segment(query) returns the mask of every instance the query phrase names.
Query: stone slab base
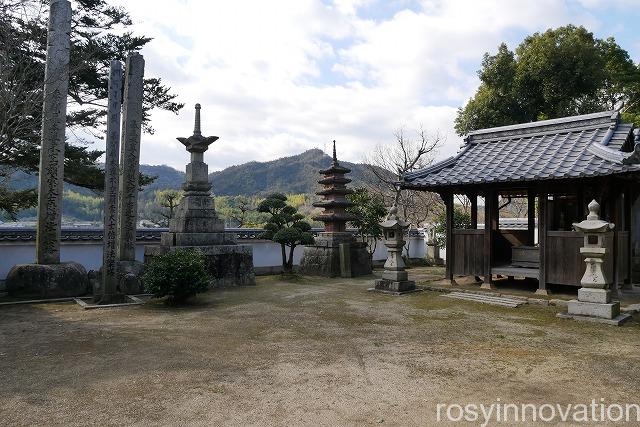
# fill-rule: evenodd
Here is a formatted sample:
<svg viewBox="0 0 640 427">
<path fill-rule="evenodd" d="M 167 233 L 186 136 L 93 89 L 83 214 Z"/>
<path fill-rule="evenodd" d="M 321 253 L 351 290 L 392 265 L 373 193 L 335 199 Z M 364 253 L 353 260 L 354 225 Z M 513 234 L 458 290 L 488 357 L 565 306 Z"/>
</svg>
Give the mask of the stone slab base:
<svg viewBox="0 0 640 427">
<path fill-rule="evenodd" d="M 8 294 L 13 297 L 36 299 L 74 297 L 87 294 L 89 290 L 89 282 L 87 272 L 81 264 L 73 262 L 66 262 L 58 264 L 20 264 L 13 267 L 9 272 L 6 279 L 6 286 Z"/>
<path fill-rule="evenodd" d="M 626 313 L 620 314 L 615 317 L 611 319 L 607 319 L 598 317 L 586 316 L 578 315 L 574 315 L 567 313 L 557 313 L 557 317 L 561 318 L 598 323 L 609 324 L 609 325 L 620 326 L 632 317 L 631 315 Z"/>
<path fill-rule="evenodd" d="M 604 304 L 611 302 L 611 292 L 605 289 L 587 288 L 583 287 L 578 290 L 578 300 L 584 302 L 588 302 Z"/>
<path fill-rule="evenodd" d="M 343 275 L 341 268 L 340 255 L 340 248 L 339 244 L 332 246 L 323 241 L 319 240 L 317 245 L 307 246 L 304 249 L 299 269 L 300 274 L 330 277 L 339 277 Z M 369 255 L 364 244 L 360 242 L 350 242 L 350 277 L 355 277 L 372 274 L 371 265 Z"/>
<path fill-rule="evenodd" d="M 415 289 L 403 291 L 396 291 L 381 289 L 372 288 L 368 288 L 367 291 L 396 296 L 414 293 L 421 292 L 425 289 L 417 287 Z"/>
<path fill-rule="evenodd" d="M 74 301 L 84 309 L 111 308 L 123 307 L 128 306 L 137 305 L 141 305 L 146 302 L 141 299 L 131 295 L 127 295 L 123 297 L 122 302 L 117 303 L 105 304 L 92 304 L 92 298 L 74 298 Z"/>
<path fill-rule="evenodd" d="M 144 291 L 142 276 L 144 269 L 144 262 L 135 261 L 116 261 L 116 294 L 108 299 L 115 302 L 119 299 L 126 299 L 125 295 L 139 294 Z M 91 289 L 95 298 L 99 299 L 103 293 L 103 280 L 102 278 L 103 266 L 98 271 L 92 270 L 88 274 Z"/>
<path fill-rule="evenodd" d="M 382 290 L 394 292 L 407 292 L 415 290 L 416 288 L 415 282 L 407 280 L 401 281 L 397 281 L 389 280 L 382 278 L 384 279 L 376 279 L 374 283 L 376 290 Z"/>
<path fill-rule="evenodd" d="M 573 315 L 595 317 L 607 319 L 612 319 L 620 314 L 620 302 L 602 303 L 597 303 L 574 300 L 570 300 L 568 303 L 568 314 Z"/>
<path fill-rule="evenodd" d="M 401 271 L 385 270 L 382 274 L 382 279 L 384 279 L 390 281 L 403 282 L 408 280 L 408 274 L 405 270 Z"/>
<path fill-rule="evenodd" d="M 217 288 L 222 287 L 245 286 L 255 285 L 255 274 L 253 264 L 253 254 L 252 247 L 247 245 L 215 245 L 213 246 L 184 246 L 180 247 L 172 246 L 149 246 L 145 247 L 145 263 L 155 256 L 161 255 L 170 251 L 183 250 L 196 250 L 202 252 L 205 256 L 206 267 L 208 272 L 212 279 L 212 286 Z"/>
</svg>

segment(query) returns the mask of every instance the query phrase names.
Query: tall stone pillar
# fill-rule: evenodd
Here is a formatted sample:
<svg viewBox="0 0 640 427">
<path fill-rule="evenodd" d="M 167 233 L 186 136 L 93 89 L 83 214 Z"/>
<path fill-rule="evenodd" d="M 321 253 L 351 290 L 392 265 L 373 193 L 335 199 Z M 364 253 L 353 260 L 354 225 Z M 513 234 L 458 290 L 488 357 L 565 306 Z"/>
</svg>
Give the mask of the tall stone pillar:
<svg viewBox="0 0 640 427">
<path fill-rule="evenodd" d="M 122 72 L 122 65 L 120 61 L 114 60 L 110 63 L 106 141 L 104 208 L 103 254 L 102 289 L 101 295 L 95 295 L 96 299 L 103 303 L 112 303 L 118 293 L 116 263 L 116 245 L 118 197 L 119 159 L 121 107 Z"/>
<path fill-rule="evenodd" d="M 16 265 L 9 272 L 6 279 L 6 288 L 11 296 L 27 298 L 48 298 L 78 296 L 87 293 L 88 280 L 86 271 L 82 265 L 72 262 L 60 263 L 60 250 L 65 138 L 67 97 L 68 93 L 71 21 L 72 12 L 70 2 L 66 0 L 52 0 L 50 4 L 44 84 L 43 110 L 39 172 L 38 214 L 36 252 L 36 263 Z"/>
<path fill-rule="evenodd" d="M 67 97 L 68 93 L 71 22 L 71 6 L 68 0 L 53 0 L 50 6 L 45 72 L 43 110 L 39 172 L 39 185 L 36 260 L 37 264 L 56 264 L 60 262 L 60 247 L 64 160 Z"/>
<path fill-rule="evenodd" d="M 117 260 L 122 261 L 135 261 L 135 247 L 137 216 L 137 203 L 139 188 L 139 168 L 141 133 L 143 114 L 142 105 L 143 93 L 144 60 L 141 54 L 133 53 L 127 58 L 123 109 L 122 118 L 122 136 L 120 177 L 119 182 Z"/>
</svg>

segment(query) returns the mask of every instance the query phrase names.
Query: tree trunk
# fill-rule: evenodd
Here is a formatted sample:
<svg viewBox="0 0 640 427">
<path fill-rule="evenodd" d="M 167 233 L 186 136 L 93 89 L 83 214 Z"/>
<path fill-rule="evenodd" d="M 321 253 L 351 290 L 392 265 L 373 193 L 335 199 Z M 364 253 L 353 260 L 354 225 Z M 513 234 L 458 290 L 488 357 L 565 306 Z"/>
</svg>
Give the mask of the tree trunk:
<svg viewBox="0 0 640 427">
<path fill-rule="evenodd" d="M 286 251 L 285 244 L 281 244 L 281 248 L 282 262 L 283 273 L 286 273 L 287 271 L 287 264 Z"/>
<path fill-rule="evenodd" d="M 295 245 L 291 245 L 290 247 L 289 254 L 289 258 L 287 262 L 287 271 L 288 273 L 292 273 L 293 271 L 293 257 L 294 253 Z"/>
</svg>

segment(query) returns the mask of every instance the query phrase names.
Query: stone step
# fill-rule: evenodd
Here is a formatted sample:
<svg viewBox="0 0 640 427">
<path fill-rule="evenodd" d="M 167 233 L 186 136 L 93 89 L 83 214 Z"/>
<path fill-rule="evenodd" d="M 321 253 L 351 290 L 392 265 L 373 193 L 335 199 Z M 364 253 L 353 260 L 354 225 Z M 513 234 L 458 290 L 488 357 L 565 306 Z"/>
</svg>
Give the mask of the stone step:
<svg viewBox="0 0 640 427">
<path fill-rule="evenodd" d="M 446 297 L 469 301 L 502 306 L 512 308 L 516 308 L 525 303 L 524 301 L 518 299 L 505 297 L 500 297 L 489 295 L 484 295 L 467 293 L 459 292 L 453 292 L 442 296 Z"/>
</svg>

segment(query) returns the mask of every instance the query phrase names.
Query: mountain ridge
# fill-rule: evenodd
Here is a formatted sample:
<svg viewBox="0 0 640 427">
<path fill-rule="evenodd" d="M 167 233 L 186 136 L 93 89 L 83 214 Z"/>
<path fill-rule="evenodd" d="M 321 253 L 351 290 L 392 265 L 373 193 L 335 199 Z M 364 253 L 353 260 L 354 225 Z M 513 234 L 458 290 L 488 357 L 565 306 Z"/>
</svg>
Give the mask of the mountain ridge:
<svg viewBox="0 0 640 427">
<path fill-rule="evenodd" d="M 325 168 L 331 164 L 333 158 L 319 149 L 311 149 L 301 153 L 265 162 L 252 161 L 237 165 L 233 165 L 219 171 L 215 171 L 209 174 L 209 178 L 212 183 L 212 193 L 217 196 L 262 196 L 274 192 L 280 192 L 289 194 L 314 193 L 319 189 L 319 170 Z M 178 170 L 166 165 L 154 165 L 140 164 L 140 172 L 147 175 L 156 177 L 154 182 L 146 186 L 141 192 L 141 197 L 147 199 L 153 197 L 154 191 L 162 189 L 181 189 L 185 179 L 185 172 Z M 342 165 L 353 171 L 347 176 L 353 180 L 351 186 L 360 186 L 364 184 L 367 166 L 365 164 L 340 161 Z M 11 179 L 11 187 L 15 189 L 37 188 L 37 176 L 17 171 Z M 63 188 L 85 195 L 97 195 L 93 191 L 65 183 Z"/>
</svg>

